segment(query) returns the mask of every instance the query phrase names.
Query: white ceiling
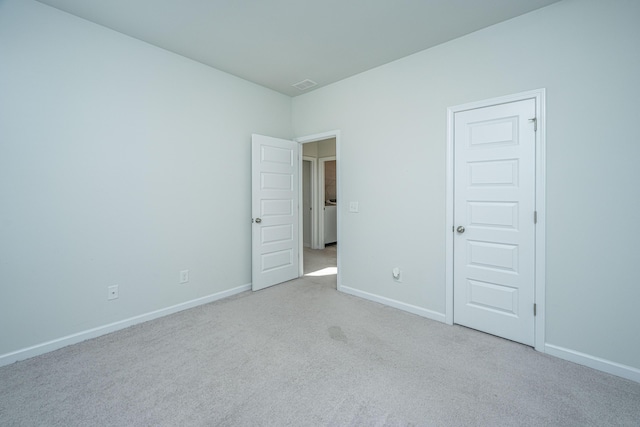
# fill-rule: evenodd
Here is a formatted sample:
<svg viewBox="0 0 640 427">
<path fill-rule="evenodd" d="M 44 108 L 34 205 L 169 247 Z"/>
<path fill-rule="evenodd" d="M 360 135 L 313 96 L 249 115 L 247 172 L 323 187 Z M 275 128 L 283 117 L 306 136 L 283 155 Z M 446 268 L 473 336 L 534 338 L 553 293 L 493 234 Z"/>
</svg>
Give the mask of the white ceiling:
<svg viewBox="0 0 640 427">
<path fill-rule="evenodd" d="M 318 83 L 312 90 L 447 41 L 553 3 L 559 0 L 107 0 L 37 0 L 51 6 L 285 94 L 295 96 L 304 93 L 291 85 L 309 78 Z"/>
</svg>

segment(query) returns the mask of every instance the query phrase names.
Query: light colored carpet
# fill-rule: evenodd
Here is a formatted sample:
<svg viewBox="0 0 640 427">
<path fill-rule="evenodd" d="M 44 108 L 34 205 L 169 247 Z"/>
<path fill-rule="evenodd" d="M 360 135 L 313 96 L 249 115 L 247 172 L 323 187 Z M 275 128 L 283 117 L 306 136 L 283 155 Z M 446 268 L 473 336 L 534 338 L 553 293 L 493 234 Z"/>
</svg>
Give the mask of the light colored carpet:
<svg viewBox="0 0 640 427">
<path fill-rule="evenodd" d="M 255 293 L 248 292 L 0 368 L 0 425 L 5 426 L 304 426 L 308 425 L 397 426 L 411 425 L 442 426 L 640 426 L 640 384 L 541 354 L 527 347 L 461 327 L 449 326 L 335 291 L 335 276 L 309 276 Z M 307 268 L 314 271 L 326 267 L 321 251 L 308 251 Z M 329 260 L 335 262 L 335 248 L 328 248 Z"/>
</svg>

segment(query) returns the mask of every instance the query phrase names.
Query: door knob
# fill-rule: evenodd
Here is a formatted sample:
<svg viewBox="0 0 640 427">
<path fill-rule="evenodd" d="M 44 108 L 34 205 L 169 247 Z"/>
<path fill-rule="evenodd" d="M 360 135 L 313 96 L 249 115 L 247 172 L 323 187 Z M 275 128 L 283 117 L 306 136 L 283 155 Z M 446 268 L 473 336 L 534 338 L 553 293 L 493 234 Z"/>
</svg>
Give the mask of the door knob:
<svg viewBox="0 0 640 427">
<path fill-rule="evenodd" d="M 255 221 L 257 223 L 261 223 L 262 221 L 262 219 L 260 218 L 256 218 Z"/>
<path fill-rule="evenodd" d="M 465 232 L 465 228 L 462 226 L 458 226 L 456 230 L 457 232 L 461 234 Z"/>
</svg>

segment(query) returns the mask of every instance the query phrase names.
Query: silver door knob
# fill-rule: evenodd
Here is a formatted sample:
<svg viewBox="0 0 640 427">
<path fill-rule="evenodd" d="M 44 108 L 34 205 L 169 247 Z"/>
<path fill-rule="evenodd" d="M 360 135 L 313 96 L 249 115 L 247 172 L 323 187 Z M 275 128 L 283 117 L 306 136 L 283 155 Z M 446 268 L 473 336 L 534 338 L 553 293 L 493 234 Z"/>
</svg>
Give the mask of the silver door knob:
<svg viewBox="0 0 640 427">
<path fill-rule="evenodd" d="M 260 218 L 256 218 L 255 221 L 257 223 L 261 223 L 262 221 L 262 219 Z"/>
<path fill-rule="evenodd" d="M 462 226 L 458 226 L 456 230 L 457 232 L 461 234 L 465 232 L 465 228 Z"/>
</svg>

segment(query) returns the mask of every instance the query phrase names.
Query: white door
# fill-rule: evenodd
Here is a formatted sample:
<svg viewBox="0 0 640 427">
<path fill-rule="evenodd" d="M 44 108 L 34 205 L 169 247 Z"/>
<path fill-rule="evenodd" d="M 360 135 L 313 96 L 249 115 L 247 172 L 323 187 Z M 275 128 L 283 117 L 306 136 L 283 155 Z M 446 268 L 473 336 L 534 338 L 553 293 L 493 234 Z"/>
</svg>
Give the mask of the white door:
<svg viewBox="0 0 640 427">
<path fill-rule="evenodd" d="M 253 134 L 252 139 L 252 287 L 254 291 L 298 277 L 299 260 L 298 255 L 298 201 L 299 197 L 298 154 L 298 146 L 296 142 Z"/>
<path fill-rule="evenodd" d="M 534 222 L 535 200 L 535 122 L 536 109 L 535 98 L 459 112 L 454 115 L 454 229 L 454 322 L 466 326 L 532 346 L 535 334 L 534 316 L 535 226 Z"/>
</svg>

